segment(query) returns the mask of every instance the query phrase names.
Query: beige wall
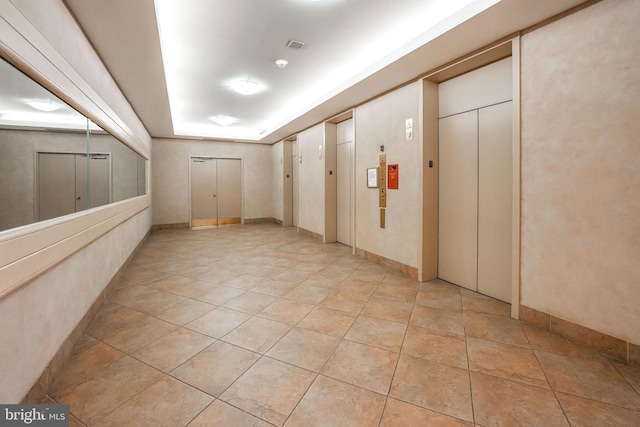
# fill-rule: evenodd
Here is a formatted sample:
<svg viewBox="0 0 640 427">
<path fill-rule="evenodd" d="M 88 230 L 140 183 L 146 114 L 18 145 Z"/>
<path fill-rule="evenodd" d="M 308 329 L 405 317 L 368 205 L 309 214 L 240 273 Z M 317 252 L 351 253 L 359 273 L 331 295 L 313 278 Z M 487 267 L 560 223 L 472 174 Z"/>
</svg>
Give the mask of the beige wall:
<svg viewBox="0 0 640 427">
<path fill-rule="evenodd" d="M 521 301 L 524 305 L 636 344 L 640 344 L 640 83 L 640 30 L 640 3 L 635 0 L 608 0 L 596 4 L 575 14 L 525 35 L 522 40 L 522 242 Z"/>
<path fill-rule="evenodd" d="M 302 156 L 302 161 L 299 165 L 299 206 L 298 227 L 324 236 L 325 232 L 325 179 L 324 175 L 325 167 L 324 142 L 324 122 L 298 134 L 298 146 L 299 152 Z M 322 159 L 319 155 L 319 147 L 322 147 Z"/>
<path fill-rule="evenodd" d="M 153 192 L 152 196 L 154 209 L 153 224 L 189 223 L 189 156 L 205 156 L 227 158 L 241 158 L 243 170 L 243 215 L 245 219 L 274 217 L 272 197 L 273 190 L 272 167 L 272 146 L 245 143 L 208 142 L 187 140 L 153 139 Z"/>
<path fill-rule="evenodd" d="M 418 269 L 420 263 L 422 218 L 422 189 L 420 184 L 422 179 L 421 161 L 422 157 L 422 139 L 419 127 L 419 100 L 422 87 L 420 83 L 413 83 L 356 108 L 355 113 L 355 153 L 356 247 Z M 387 190 L 386 229 L 380 229 L 378 194 L 378 189 L 367 188 L 366 175 L 367 168 L 377 167 L 381 144 L 385 146 L 384 152 L 387 156 L 387 164 L 399 164 L 399 190 Z M 405 120 L 413 118 L 414 133 L 412 142 L 405 142 Z"/>
<path fill-rule="evenodd" d="M 73 238 L 82 248 L 70 254 L 55 266 L 0 300 L 0 322 L 3 331 L 0 351 L 0 403 L 18 403 L 44 371 L 53 356 L 133 250 L 144 237 L 151 226 L 151 212 L 147 207 L 109 231 L 89 241 Z M 42 75 L 66 97 L 67 90 L 74 91 L 73 96 L 78 105 L 97 117 L 109 117 L 109 127 L 133 145 L 149 152 L 151 148 L 151 139 L 69 13 L 62 1 L 54 0 L 36 3 L 23 0 L 0 3 L 0 45 L 22 58 L 27 58 L 34 72 Z M 26 226 L 19 232 L 0 232 L 0 244 L 16 241 L 47 230 L 41 226 Z M 82 218 L 93 227 L 93 216 L 89 210 Z M 10 266 L 0 266 L 0 279 L 6 280 L 5 270 Z M 38 52 L 54 52 L 56 56 L 48 59 Z M 65 225 L 59 223 L 57 229 L 61 235 L 66 232 Z M 117 207 L 97 208 L 108 214 Z M 23 248 L 15 242 L 13 251 L 18 251 Z M 38 252 L 29 256 L 37 262 Z M 22 265 L 20 259 L 12 264 Z M 84 229 L 77 236 L 85 236 Z M 138 198 L 146 202 L 147 198 Z"/>
</svg>

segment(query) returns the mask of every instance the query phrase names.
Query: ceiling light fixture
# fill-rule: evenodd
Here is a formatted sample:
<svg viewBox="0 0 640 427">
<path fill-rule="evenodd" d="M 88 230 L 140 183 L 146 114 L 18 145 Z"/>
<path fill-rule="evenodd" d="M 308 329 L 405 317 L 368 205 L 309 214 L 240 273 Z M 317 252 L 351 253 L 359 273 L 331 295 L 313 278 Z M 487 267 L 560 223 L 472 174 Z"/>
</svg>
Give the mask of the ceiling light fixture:
<svg viewBox="0 0 640 427">
<path fill-rule="evenodd" d="M 60 104 L 51 100 L 29 100 L 25 102 L 33 108 L 40 111 L 46 112 L 50 112 L 55 111 L 61 108 Z"/>
<path fill-rule="evenodd" d="M 251 95 L 255 94 L 261 90 L 261 85 L 257 82 L 246 79 L 247 80 L 237 80 L 232 82 L 231 85 L 232 90 L 242 95 Z"/>
<path fill-rule="evenodd" d="M 283 59 L 279 59 L 275 61 L 275 63 L 280 69 L 284 68 L 288 65 L 288 61 Z"/>
<path fill-rule="evenodd" d="M 228 126 L 237 122 L 238 122 L 238 119 L 230 116 L 222 115 L 218 115 L 210 117 L 210 120 L 221 126 Z"/>
</svg>

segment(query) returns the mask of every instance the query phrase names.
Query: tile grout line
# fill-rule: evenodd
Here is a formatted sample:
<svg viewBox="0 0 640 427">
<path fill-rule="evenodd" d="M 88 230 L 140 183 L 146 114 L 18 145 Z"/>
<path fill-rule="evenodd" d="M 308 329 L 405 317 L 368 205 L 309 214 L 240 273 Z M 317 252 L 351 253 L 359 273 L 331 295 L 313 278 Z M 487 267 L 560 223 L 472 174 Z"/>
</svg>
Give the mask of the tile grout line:
<svg viewBox="0 0 640 427">
<path fill-rule="evenodd" d="M 529 344 L 539 366 L 544 375 L 548 385 L 552 393 L 566 420 L 568 425 L 571 426 L 572 424 L 560 400 L 557 395 L 556 391 L 549 380 L 548 376 L 541 363 L 537 353 L 534 348 L 525 330 L 523 330 Z"/>
<path fill-rule="evenodd" d="M 467 358 L 467 368 L 469 383 L 469 390 L 471 406 L 472 414 L 472 421 L 475 426 L 477 424 L 476 419 L 476 409 L 474 404 L 473 393 L 473 385 L 471 375 L 470 356 L 469 351 L 467 329 L 466 324 L 464 321 L 464 302 L 462 294 L 460 296 L 460 303 L 464 335 L 465 345 L 465 350 Z"/>
<path fill-rule="evenodd" d="M 380 418 L 378 425 L 380 427 L 385 413 L 390 393 L 400 360 L 402 354 L 403 354 L 402 350 L 404 345 L 410 324 L 411 317 L 416 304 L 417 292 L 414 298 L 411 313 L 407 322 L 398 354 L 398 356 L 391 376 L 391 380 L 387 389 L 387 392 L 385 396 L 385 399 Z M 385 279 L 386 278 L 389 273 L 385 274 Z M 419 283 L 417 288 L 419 291 Z M 385 280 L 383 279 L 380 283 Z"/>
</svg>

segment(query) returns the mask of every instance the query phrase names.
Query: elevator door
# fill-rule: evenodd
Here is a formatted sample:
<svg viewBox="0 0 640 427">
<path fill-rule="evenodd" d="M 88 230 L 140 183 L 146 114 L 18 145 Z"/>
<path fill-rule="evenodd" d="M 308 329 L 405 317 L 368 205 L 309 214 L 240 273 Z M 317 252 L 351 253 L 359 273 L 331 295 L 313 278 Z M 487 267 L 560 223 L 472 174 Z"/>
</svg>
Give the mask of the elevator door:
<svg viewBox="0 0 640 427">
<path fill-rule="evenodd" d="M 240 159 L 220 159 L 204 157 L 192 157 L 191 162 L 190 178 L 191 182 L 191 227 L 215 226 L 221 224 L 240 223 L 242 214 L 242 184 L 241 163 Z"/>
<path fill-rule="evenodd" d="M 438 276 L 442 279 L 470 289 L 477 290 L 477 167 L 477 111 L 471 111 L 439 119 L 439 159 L 440 163 L 439 184 L 439 241 Z"/>
<path fill-rule="evenodd" d="M 337 242 L 344 244 L 348 246 L 352 246 L 352 177 L 352 163 L 353 131 L 353 118 L 345 121 L 338 123 L 336 128 L 337 134 L 337 199 L 336 203 L 337 217 Z"/>
<path fill-rule="evenodd" d="M 512 200 L 511 137 L 511 115 L 512 101 L 439 119 L 440 142 L 439 151 L 440 160 L 439 193 L 439 277 L 456 284 L 508 302 L 511 294 L 511 204 Z"/>
<path fill-rule="evenodd" d="M 439 194 L 438 277 L 464 287 L 506 302 L 511 302 L 512 230 L 512 114 L 511 59 L 508 58 L 440 84 L 439 91 Z"/>
<path fill-rule="evenodd" d="M 512 187 L 512 101 L 478 109 L 478 145 L 479 149 L 478 168 L 478 245 L 478 292 L 488 295 L 507 302 L 511 301 Z"/>
</svg>

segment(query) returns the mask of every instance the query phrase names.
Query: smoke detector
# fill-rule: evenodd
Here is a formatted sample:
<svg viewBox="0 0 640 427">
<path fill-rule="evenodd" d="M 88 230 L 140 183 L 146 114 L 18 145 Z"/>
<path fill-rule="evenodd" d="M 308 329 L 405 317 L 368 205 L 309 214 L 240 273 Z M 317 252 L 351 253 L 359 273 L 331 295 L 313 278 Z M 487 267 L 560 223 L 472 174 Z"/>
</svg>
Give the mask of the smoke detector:
<svg viewBox="0 0 640 427">
<path fill-rule="evenodd" d="M 285 68 L 287 66 L 288 62 L 288 61 L 283 59 L 279 59 L 275 61 L 275 64 L 280 68 Z"/>
<path fill-rule="evenodd" d="M 304 42 L 293 40 L 289 40 L 287 44 L 286 45 L 287 47 L 295 49 L 299 49 L 303 47 L 304 46 Z"/>
</svg>

